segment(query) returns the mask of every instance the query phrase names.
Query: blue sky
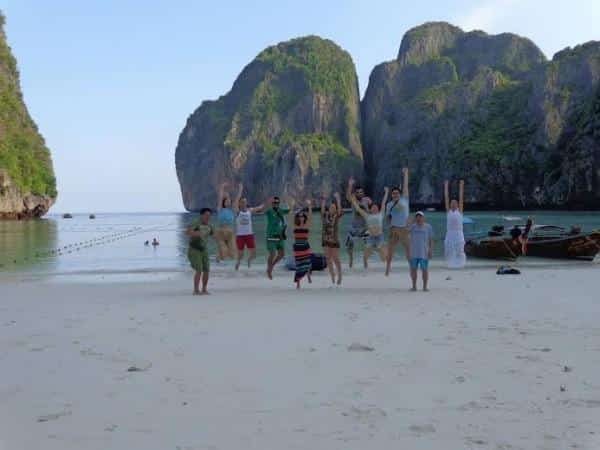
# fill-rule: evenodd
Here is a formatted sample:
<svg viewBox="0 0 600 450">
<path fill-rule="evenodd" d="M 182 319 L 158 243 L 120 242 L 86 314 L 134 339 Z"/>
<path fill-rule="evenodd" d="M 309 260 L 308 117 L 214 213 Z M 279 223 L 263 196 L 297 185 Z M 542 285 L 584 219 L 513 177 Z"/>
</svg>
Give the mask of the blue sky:
<svg viewBox="0 0 600 450">
<path fill-rule="evenodd" d="M 19 63 L 25 100 L 52 152 L 58 181 L 59 199 L 53 212 L 179 211 L 183 210 L 174 165 L 174 151 L 179 134 L 187 118 L 204 99 L 214 99 L 228 91 L 239 72 L 266 46 L 298 36 L 314 34 L 334 40 L 351 54 L 357 67 L 361 92 L 365 89 L 371 69 L 377 64 L 395 58 L 404 31 L 425 21 L 446 20 L 469 30 L 480 29 L 492 33 L 510 31 L 529 37 L 550 57 L 560 49 L 590 40 L 600 40 L 600 0 L 574 0 L 567 2 L 531 0 L 445 1 L 354 0 L 338 1 L 313 0 L 203 1 L 152 1 L 0 0 L 0 7 L 6 15 L 8 40 Z"/>
</svg>

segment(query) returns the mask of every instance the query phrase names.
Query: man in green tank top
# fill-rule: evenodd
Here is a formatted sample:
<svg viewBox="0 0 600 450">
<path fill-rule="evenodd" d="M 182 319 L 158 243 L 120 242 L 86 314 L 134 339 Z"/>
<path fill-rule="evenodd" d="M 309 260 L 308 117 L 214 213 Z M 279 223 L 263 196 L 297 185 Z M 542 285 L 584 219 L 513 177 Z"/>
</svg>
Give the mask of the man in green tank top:
<svg viewBox="0 0 600 450">
<path fill-rule="evenodd" d="M 276 196 L 270 199 L 271 206 L 265 213 L 267 220 L 266 234 L 268 255 L 267 274 L 268 278 L 272 280 L 272 272 L 276 264 L 284 258 L 285 254 L 286 228 L 285 215 L 289 213 L 290 208 L 282 208 L 280 198 Z"/>
</svg>

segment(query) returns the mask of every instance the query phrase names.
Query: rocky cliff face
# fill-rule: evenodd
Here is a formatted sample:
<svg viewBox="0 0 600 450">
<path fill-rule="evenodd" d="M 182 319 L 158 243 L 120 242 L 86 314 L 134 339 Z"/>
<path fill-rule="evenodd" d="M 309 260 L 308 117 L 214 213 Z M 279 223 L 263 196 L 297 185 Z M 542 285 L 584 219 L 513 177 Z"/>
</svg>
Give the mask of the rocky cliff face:
<svg viewBox="0 0 600 450">
<path fill-rule="evenodd" d="M 365 169 L 374 189 L 399 182 L 401 166 L 412 168 L 412 197 L 415 202 L 434 203 L 441 201 L 443 179 L 448 178 L 466 178 L 468 201 L 498 208 L 543 206 L 600 207 L 599 118 L 600 43 L 590 43 L 560 52 L 549 62 L 531 41 L 512 34 L 491 36 L 479 31 L 467 33 L 446 23 L 429 23 L 409 31 L 403 39 L 397 60 L 379 65 L 373 70 L 362 106 L 363 145 L 365 150 Z"/>
<path fill-rule="evenodd" d="M 179 139 L 176 155 L 177 170 L 186 208 L 193 210 L 215 203 L 216 187 L 222 180 L 243 181 L 253 202 L 271 194 L 316 195 L 322 187 L 338 186 L 345 177 L 362 172 L 376 197 L 385 185 L 399 184 L 402 166 L 411 168 L 411 192 L 413 203 L 435 204 L 441 201 L 443 179 L 466 179 L 468 203 L 491 208 L 530 208 L 537 207 L 600 208 L 600 42 L 593 42 L 558 52 L 550 62 L 530 40 L 511 34 L 489 35 L 481 31 L 465 32 L 449 23 L 427 23 L 405 33 L 396 60 L 375 66 L 359 111 L 356 76 L 351 57 L 333 43 L 316 37 L 297 39 L 267 49 L 242 71 L 230 92 L 216 101 L 206 102 L 190 117 Z"/>
<path fill-rule="evenodd" d="M 215 101 L 205 101 L 189 118 L 180 136 L 176 151 L 176 167 L 186 210 L 196 210 L 205 206 L 215 206 L 217 187 L 221 181 L 244 182 L 248 198 L 253 202 L 261 201 L 270 195 L 317 196 L 323 186 L 329 188 L 340 186 L 347 177 L 363 173 L 358 86 L 354 65 L 350 55 L 330 41 L 311 36 L 278 44 L 263 51 L 239 75 L 229 93 Z"/>
<path fill-rule="evenodd" d="M 26 218 L 39 217 L 46 213 L 56 199 L 56 186 L 50 154 L 35 124 L 29 115 L 21 94 L 18 72 L 16 62 L 7 44 L 4 32 L 4 17 L 0 12 L 0 218 Z"/>
</svg>

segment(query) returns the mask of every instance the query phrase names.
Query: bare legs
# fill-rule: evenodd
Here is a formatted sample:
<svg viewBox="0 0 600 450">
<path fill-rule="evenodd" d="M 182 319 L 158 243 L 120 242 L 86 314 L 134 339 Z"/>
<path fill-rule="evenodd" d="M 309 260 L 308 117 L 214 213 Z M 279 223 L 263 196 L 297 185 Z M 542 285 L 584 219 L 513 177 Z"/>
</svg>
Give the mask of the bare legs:
<svg viewBox="0 0 600 450">
<path fill-rule="evenodd" d="M 335 248 L 325 247 L 326 256 L 330 275 L 333 284 L 341 285 L 342 280 L 342 276 L 341 263 L 339 255 L 339 249 Z M 337 282 L 336 279 L 336 271 L 337 273 Z"/>
<path fill-rule="evenodd" d="M 378 254 L 382 262 L 386 262 L 387 260 L 387 253 L 386 248 L 382 246 L 382 247 L 377 248 L 369 247 L 365 248 L 363 256 L 364 268 L 368 270 L 368 259 L 375 250 Z"/>
<path fill-rule="evenodd" d="M 283 259 L 285 255 L 283 249 L 279 249 L 276 253 L 272 251 L 269 254 L 268 261 L 267 274 L 268 278 L 272 280 L 273 278 L 272 273 L 274 268 L 277 264 L 279 262 Z"/>
<path fill-rule="evenodd" d="M 209 272 L 195 272 L 194 279 L 194 295 L 208 295 L 207 287 L 209 278 Z M 202 280 L 202 291 L 199 287 Z"/>
<path fill-rule="evenodd" d="M 237 259 L 236 263 L 235 270 L 239 270 L 240 265 L 244 255 L 244 250 L 238 250 Z M 251 267 L 251 263 L 256 257 L 256 250 L 254 249 L 249 249 L 249 255 L 247 263 L 249 268 Z"/>
<path fill-rule="evenodd" d="M 416 292 L 417 288 L 417 268 L 412 268 L 411 266 L 410 273 L 410 274 L 412 282 L 412 286 L 411 290 Z M 428 291 L 428 270 L 422 270 L 423 290 L 424 291 Z"/>
<path fill-rule="evenodd" d="M 385 275 L 389 276 L 391 269 L 391 265 L 398 243 L 400 243 L 404 250 L 407 261 L 409 258 L 409 249 L 407 241 L 402 241 L 396 237 L 392 235 L 390 238 L 388 245 L 386 257 L 386 270 Z"/>
<path fill-rule="evenodd" d="M 217 261 L 222 261 L 228 259 L 234 259 L 235 251 L 235 243 L 234 241 L 235 237 L 233 231 L 231 227 L 223 226 L 215 232 L 215 238 L 217 242 L 218 250 L 218 256 Z"/>
</svg>

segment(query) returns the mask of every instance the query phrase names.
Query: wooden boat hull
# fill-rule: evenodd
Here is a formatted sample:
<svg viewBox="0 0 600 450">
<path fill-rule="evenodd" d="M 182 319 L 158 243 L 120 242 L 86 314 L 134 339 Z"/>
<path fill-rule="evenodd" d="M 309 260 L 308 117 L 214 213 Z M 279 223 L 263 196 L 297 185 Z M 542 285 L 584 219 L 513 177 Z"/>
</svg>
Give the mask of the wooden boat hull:
<svg viewBox="0 0 600 450">
<path fill-rule="evenodd" d="M 540 237 L 532 236 L 529 240 L 527 246 L 527 256 L 532 256 L 559 259 L 568 259 L 593 260 L 599 252 L 600 248 L 594 239 L 589 235 L 583 235 L 569 236 L 559 235 L 557 236 L 548 236 Z"/>
<path fill-rule="evenodd" d="M 594 230 L 590 235 L 590 237 L 594 240 L 596 244 L 599 248 L 600 250 L 600 230 Z"/>
<path fill-rule="evenodd" d="M 482 239 L 470 239 L 465 242 L 465 253 L 470 257 L 492 259 L 509 260 L 513 261 L 517 258 L 518 254 L 513 251 L 513 250 L 505 238 L 486 238 Z"/>
</svg>

